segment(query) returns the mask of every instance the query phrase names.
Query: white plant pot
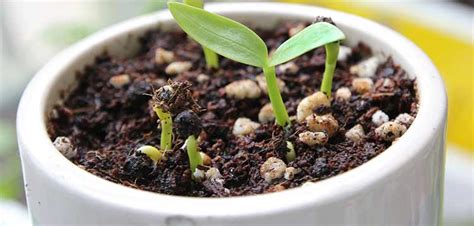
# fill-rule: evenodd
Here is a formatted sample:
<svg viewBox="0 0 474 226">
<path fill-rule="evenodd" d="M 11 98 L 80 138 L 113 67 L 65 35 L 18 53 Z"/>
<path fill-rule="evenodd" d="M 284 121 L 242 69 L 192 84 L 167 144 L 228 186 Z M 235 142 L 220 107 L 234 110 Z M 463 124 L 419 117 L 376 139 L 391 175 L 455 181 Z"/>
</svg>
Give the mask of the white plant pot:
<svg viewBox="0 0 474 226">
<path fill-rule="evenodd" d="M 416 77 L 419 96 L 419 112 L 414 122 L 401 139 L 384 152 L 361 166 L 342 174 L 311 185 L 275 193 L 243 197 L 221 198 L 198 198 L 164 195 L 134 189 L 110 182 L 84 171 L 66 159 L 54 148 L 46 130 L 46 116 L 52 105 L 59 99 L 59 91 L 75 85 L 75 72 L 92 63 L 95 57 L 106 50 L 113 55 L 127 56 L 133 54 L 138 46 L 137 38 L 143 35 L 146 30 L 157 28 L 160 23 L 164 29 L 171 29 L 175 26 L 170 14 L 166 11 L 133 19 L 111 27 L 95 34 L 59 54 L 37 73 L 23 94 L 17 117 L 17 129 L 28 205 L 31 217 L 35 225 L 158 225 L 179 226 L 183 225 L 206 226 L 241 225 L 327 225 L 331 224 L 356 225 L 440 225 L 442 220 L 442 212 L 446 117 L 447 103 L 442 79 L 428 57 L 411 42 L 394 31 L 373 22 L 352 15 L 321 8 L 297 5 L 266 3 L 227 3 L 207 5 L 208 10 L 262 27 L 272 28 L 277 22 L 291 19 L 311 21 L 318 15 L 330 16 L 345 33 L 349 46 L 363 40 L 375 50 L 390 55 L 411 75 Z"/>
</svg>

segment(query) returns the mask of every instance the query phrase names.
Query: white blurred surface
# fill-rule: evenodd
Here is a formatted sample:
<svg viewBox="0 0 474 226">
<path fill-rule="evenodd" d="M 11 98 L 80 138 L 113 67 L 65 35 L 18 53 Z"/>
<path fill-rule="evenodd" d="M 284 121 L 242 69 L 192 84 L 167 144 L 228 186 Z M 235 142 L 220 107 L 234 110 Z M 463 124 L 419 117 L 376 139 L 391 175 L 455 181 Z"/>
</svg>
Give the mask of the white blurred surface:
<svg viewBox="0 0 474 226">
<path fill-rule="evenodd" d="M 474 200 L 474 168 L 472 159 L 471 159 L 460 150 L 454 147 L 449 147 L 446 163 L 444 212 L 446 225 L 451 225 L 474 224 L 474 210 L 473 206 Z"/>
<path fill-rule="evenodd" d="M 24 206 L 20 204 L 14 202 L 2 200 L 0 200 L 0 226 L 28 226 L 32 225 L 30 224 L 27 212 Z"/>
<path fill-rule="evenodd" d="M 449 147 L 446 164 L 445 190 L 444 201 L 444 220 L 446 226 L 465 225 L 474 225 L 474 210 L 473 206 L 474 200 L 474 167 L 471 160 L 468 156 L 457 150 L 453 147 Z M 4 201 L 0 200 L 0 226 L 29 226 L 29 221 L 26 208 L 23 205 L 9 201 Z"/>
</svg>

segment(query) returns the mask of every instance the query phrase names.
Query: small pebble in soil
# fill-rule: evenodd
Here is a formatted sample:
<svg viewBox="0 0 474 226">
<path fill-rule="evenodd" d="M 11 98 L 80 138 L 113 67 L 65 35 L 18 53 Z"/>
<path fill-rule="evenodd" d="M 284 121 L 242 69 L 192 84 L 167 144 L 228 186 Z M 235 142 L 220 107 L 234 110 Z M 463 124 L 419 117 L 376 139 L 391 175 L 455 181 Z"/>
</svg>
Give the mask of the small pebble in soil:
<svg viewBox="0 0 474 226">
<path fill-rule="evenodd" d="M 350 140 L 354 142 L 358 142 L 363 140 L 365 137 L 365 133 L 363 128 L 362 125 L 358 124 L 357 124 L 345 133 L 345 137 Z"/>
<path fill-rule="evenodd" d="M 127 85 L 131 82 L 130 76 L 127 74 L 120 74 L 122 75 L 117 75 L 113 76 L 109 79 L 109 83 L 114 87 L 117 88 L 121 88 Z"/>
<path fill-rule="evenodd" d="M 392 79 L 387 78 L 386 77 L 383 81 L 382 85 L 384 89 L 388 90 L 393 89 L 393 86 L 394 88 L 396 84 L 395 83 Z"/>
<path fill-rule="evenodd" d="M 68 137 L 60 136 L 54 140 L 53 144 L 59 152 L 69 159 L 74 159 L 77 155 L 77 150 L 74 146 L 71 141 Z"/>
<path fill-rule="evenodd" d="M 316 132 L 307 131 L 303 132 L 298 135 L 299 141 L 309 146 L 313 146 L 326 144 L 327 143 L 329 138 L 327 134 L 324 132 Z"/>
<path fill-rule="evenodd" d="M 345 61 L 352 53 L 352 49 L 349 47 L 341 45 L 339 49 L 338 56 L 338 61 Z"/>
<path fill-rule="evenodd" d="M 305 24 L 301 24 L 303 23 L 299 24 L 293 27 L 288 30 L 288 35 L 291 37 L 295 35 L 301 31 L 306 27 Z"/>
<path fill-rule="evenodd" d="M 213 167 L 212 167 L 208 169 L 205 174 L 207 180 L 212 181 L 210 182 L 216 183 L 222 185 L 224 184 L 224 180 L 220 172 L 217 168 Z"/>
<path fill-rule="evenodd" d="M 261 165 L 260 170 L 260 174 L 263 179 L 268 183 L 272 183 L 275 180 L 283 177 L 285 173 L 286 167 L 286 165 L 283 160 L 280 159 L 275 157 L 270 157 Z"/>
<path fill-rule="evenodd" d="M 177 61 L 179 62 L 174 62 L 168 65 L 165 70 L 166 74 L 171 75 L 175 75 L 183 73 L 191 69 L 192 67 L 192 63 L 187 61 Z"/>
<path fill-rule="evenodd" d="M 311 176 L 312 175 L 316 177 L 321 177 L 326 174 L 327 174 L 329 170 L 328 167 L 328 163 L 326 158 L 320 157 L 315 160 L 311 168 L 310 167 L 311 172 Z"/>
<path fill-rule="evenodd" d="M 255 99 L 260 97 L 261 95 L 261 91 L 259 87 L 255 81 L 248 79 L 243 80 L 235 81 L 225 86 L 225 91 L 227 96 L 238 100 L 247 99 Z"/>
<path fill-rule="evenodd" d="M 201 74 L 203 73 L 200 74 L 197 76 L 197 80 L 199 83 L 203 83 L 210 80 L 210 76 L 205 74 Z"/>
<path fill-rule="evenodd" d="M 266 103 L 260 110 L 258 116 L 259 122 L 264 123 L 268 123 L 274 121 L 275 117 L 271 103 Z"/>
<path fill-rule="evenodd" d="M 405 126 L 395 122 L 387 122 L 375 129 L 375 132 L 376 136 L 386 141 L 393 141 L 397 138 L 401 136 L 407 129 Z"/>
<path fill-rule="evenodd" d="M 389 116 L 387 114 L 380 110 L 377 110 L 372 116 L 371 118 L 373 123 L 377 126 L 379 126 L 389 121 Z"/>
<path fill-rule="evenodd" d="M 167 63 L 171 63 L 174 59 L 174 53 L 171 51 L 166 50 L 162 48 L 157 48 L 155 51 L 155 63 L 159 65 Z"/>
<path fill-rule="evenodd" d="M 244 117 L 241 117 L 236 120 L 233 127 L 232 133 L 237 136 L 242 136 L 247 135 L 253 132 L 258 128 L 260 127 L 260 124 L 249 119 Z"/>
<path fill-rule="evenodd" d="M 371 77 L 375 76 L 375 73 L 379 65 L 386 61 L 385 57 L 381 55 L 375 55 L 371 57 L 362 61 L 357 64 L 350 67 L 350 71 L 352 74 L 356 74 L 360 77 Z"/>
<path fill-rule="evenodd" d="M 262 74 L 257 76 L 256 75 L 256 80 L 258 84 L 258 85 L 262 91 L 266 94 L 268 94 L 267 85 L 267 83 L 264 75 Z M 281 92 L 285 87 L 285 82 L 279 78 L 277 78 L 277 84 Z"/>
<path fill-rule="evenodd" d="M 311 132 L 323 132 L 327 133 L 328 136 L 331 137 L 338 131 L 339 127 L 338 121 L 330 114 L 322 115 L 312 114 L 306 118 L 306 124 L 308 128 Z"/>
<path fill-rule="evenodd" d="M 210 166 L 212 162 L 210 156 L 203 152 L 200 152 L 201 157 L 202 159 L 203 165 L 208 166 Z"/>
<path fill-rule="evenodd" d="M 202 170 L 197 168 L 193 174 L 194 179 L 198 182 L 199 182 L 203 181 L 206 177 L 205 172 Z"/>
<path fill-rule="evenodd" d="M 349 88 L 347 87 L 342 87 L 338 89 L 337 89 L 335 93 L 335 98 L 337 101 L 344 102 L 350 101 L 352 94 Z"/>
<path fill-rule="evenodd" d="M 405 126 L 410 126 L 413 122 L 415 118 L 409 114 L 407 113 L 402 113 L 395 118 L 394 122 L 401 124 Z"/>
<path fill-rule="evenodd" d="M 324 93 L 320 92 L 317 92 L 313 94 L 302 99 L 300 103 L 298 104 L 297 109 L 297 121 L 299 122 L 303 122 L 306 118 L 307 117 L 312 114 L 314 109 L 324 106 L 328 107 L 330 106 L 330 102 L 328 98 Z"/>
<path fill-rule="evenodd" d="M 284 178 L 287 180 L 292 180 L 296 174 L 298 174 L 301 170 L 302 169 L 298 169 L 293 167 L 288 167 L 288 169 L 287 167 L 285 171 Z"/>
<path fill-rule="evenodd" d="M 372 88 L 374 83 L 373 82 L 370 78 L 354 78 L 352 82 L 352 86 L 353 88 L 357 93 L 362 94 L 369 92 Z"/>
<path fill-rule="evenodd" d="M 277 69 L 279 72 L 284 73 L 296 74 L 299 70 L 300 68 L 292 61 L 289 62 L 278 66 Z M 282 81 L 284 86 L 284 82 L 282 80 L 278 80 L 279 82 Z M 265 85 L 266 87 L 266 84 Z"/>
</svg>

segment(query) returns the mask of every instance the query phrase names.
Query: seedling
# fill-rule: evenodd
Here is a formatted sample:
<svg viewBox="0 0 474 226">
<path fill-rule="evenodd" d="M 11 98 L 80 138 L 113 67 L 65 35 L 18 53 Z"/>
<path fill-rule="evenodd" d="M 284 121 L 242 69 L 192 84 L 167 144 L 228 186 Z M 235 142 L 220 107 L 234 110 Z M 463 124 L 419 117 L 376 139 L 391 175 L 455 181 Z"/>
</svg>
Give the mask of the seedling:
<svg viewBox="0 0 474 226">
<path fill-rule="evenodd" d="M 153 92 L 153 109 L 160 119 L 161 125 L 161 134 L 160 147 L 162 151 L 172 150 L 173 126 L 172 116 L 176 115 L 175 119 L 176 125 L 175 131 L 179 137 L 186 139 L 184 147 L 186 147 L 190 163 L 190 167 L 193 173 L 198 165 L 202 164 L 202 160 L 198 150 L 196 137 L 198 136 L 202 129 L 200 118 L 192 111 L 200 111 L 201 109 L 192 97 L 190 89 L 191 84 L 188 82 L 168 82 L 170 83 Z M 150 158 L 154 157 L 146 153 Z"/>
<path fill-rule="evenodd" d="M 146 155 L 155 162 L 155 163 L 160 161 L 162 157 L 162 152 L 155 147 L 153 146 L 148 145 L 144 145 L 137 149 L 137 153 L 138 152 L 142 153 Z"/>
<path fill-rule="evenodd" d="M 311 50 L 321 46 L 326 45 L 326 65 L 321 90 L 329 96 L 331 95 L 332 78 L 337 60 L 339 45 L 339 41 L 345 38 L 344 34 L 338 28 L 331 24 L 324 22 L 315 23 L 309 26 L 279 46 L 272 56 L 269 56 L 267 47 L 262 39 L 254 32 L 244 25 L 225 17 L 194 7 L 185 4 L 174 2 L 168 3 L 169 9 L 180 27 L 192 38 L 202 45 L 212 50 L 218 54 L 241 63 L 262 68 L 267 84 L 268 94 L 274 111 L 277 124 L 283 127 L 290 124 L 290 120 L 278 87 L 275 70 L 275 66 L 289 61 Z"/>
<path fill-rule="evenodd" d="M 163 151 L 172 150 L 172 132 L 173 126 L 172 115 L 175 115 L 182 111 L 186 109 L 200 110 L 200 108 L 194 100 L 189 89 L 191 85 L 189 82 L 169 82 L 169 84 L 162 87 L 154 91 L 153 98 L 153 109 L 159 118 L 161 125 L 161 132 L 160 149 Z"/>
<path fill-rule="evenodd" d="M 174 91 L 171 86 L 167 85 L 162 87 L 158 90 L 154 96 L 155 102 L 153 109 L 159 118 L 161 126 L 161 132 L 160 147 L 162 151 L 164 151 L 172 149 L 172 120 L 171 113 L 165 109 L 164 102 L 172 97 Z"/>
<path fill-rule="evenodd" d="M 191 111 L 187 110 L 177 115 L 175 119 L 176 125 L 176 131 L 178 136 L 187 138 L 183 147 L 185 147 L 187 152 L 190 164 L 190 167 L 193 173 L 194 173 L 198 165 L 202 165 L 203 161 L 198 149 L 198 143 L 196 138 L 202 130 L 202 126 L 201 121 L 198 115 Z"/>
<path fill-rule="evenodd" d="M 295 152 L 293 143 L 292 143 L 289 141 L 285 142 L 287 143 L 287 148 L 288 150 L 285 157 L 286 157 L 287 161 L 290 162 L 294 160 L 295 160 L 296 156 L 296 152 Z"/>
<path fill-rule="evenodd" d="M 217 54 L 213 51 L 204 46 L 202 46 L 206 62 L 208 68 L 217 68 L 219 67 L 219 63 Z M 188 5 L 202 9 L 204 6 L 204 2 L 201 0 L 184 0 L 183 2 Z"/>
</svg>

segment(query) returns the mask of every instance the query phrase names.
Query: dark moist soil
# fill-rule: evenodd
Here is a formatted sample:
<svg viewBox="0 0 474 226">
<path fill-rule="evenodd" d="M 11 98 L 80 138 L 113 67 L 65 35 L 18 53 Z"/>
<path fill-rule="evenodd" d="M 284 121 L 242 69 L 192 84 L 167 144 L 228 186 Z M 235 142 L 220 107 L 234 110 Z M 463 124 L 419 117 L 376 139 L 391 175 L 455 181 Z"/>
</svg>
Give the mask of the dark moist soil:
<svg viewBox="0 0 474 226">
<path fill-rule="evenodd" d="M 59 136 L 67 136 L 77 149 L 78 155 L 71 160 L 81 168 L 108 180 L 131 187 L 154 192 L 174 195 L 210 197 L 235 196 L 265 193 L 299 186 L 308 181 L 317 181 L 334 176 L 352 169 L 375 157 L 392 144 L 377 138 L 374 134 L 375 126 L 371 121 L 371 115 L 379 108 L 392 119 L 401 113 L 408 113 L 415 117 L 417 110 L 415 82 L 390 58 L 379 67 L 373 79 L 375 89 L 363 95 L 354 94 L 349 102 L 332 101 L 332 107 L 324 109 L 315 109 L 315 112 L 331 112 L 341 125 L 339 131 L 323 146 L 310 147 L 298 141 L 297 131 L 303 131 L 305 126 L 294 122 L 287 136 L 294 144 L 297 156 L 295 160 L 288 163 L 285 159 L 286 145 L 284 131 L 272 123 L 264 124 L 250 135 L 239 137 L 232 135 L 233 122 L 240 117 L 247 117 L 257 122 L 259 109 L 269 101 L 266 95 L 254 100 L 236 100 L 226 96 L 224 88 L 230 82 L 243 79 L 253 79 L 263 71 L 222 58 L 220 70 L 207 70 L 200 46 L 179 31 L 166 33 L 154 29 L 141 38 L 141 49 L 135 57 L 122 59 L 103 54 L 96 62 L 77 75 L 79 85 L 53 109 L 48 124 L 48 131 L 52 140 Z M 203 121 L 203 131 L 200 135 L 200 150 L 212 158 L 211 166 L 218 168 L 223 177 L 225 189 L 208 182 L 195 182 L 189 169 L 187 153 L 181 149 L 185 138 L 175 136 L 173 142 L 174 150 L 155 167 L 149 158 L 134 152 L 140 145 L 153 145 L 159 148 L 160 132 L 158 119 L 152 108 L 151 93 L 166 84 L 168 79 L 176 81 L 190 81 L 193 97 L 204 110 L 198 114 Z M 296 107 L 301 99 L 319 90 L 325 61 L 324 48 L 317 48 L 294 61 L 301 68 L 294 74 L 277 71 L 277 76 L 285 82 L 287 88 L 281 93 L 290 115 L 296 115 Z M 362 43 L 352 48 L 352 54 L 343 62 L 338 63 L 334 78 L 333 91 L 342 86 L 351 87 L 351 81 L 356 76 L 349 73 L 349 67 L 372 55 L 370 48 Z M 277 157 L 285 161 L 287 165 L 303 170 L 291 180 L 279 179 L 270 184 L 260 177 L 259 168 L 269 157 Z M 168 76 L 164 71 L 167 64 L 155 65 L 155 50 L 159 47 L 173 51 L 178 61 L 189 61 L 194 64 L 191 70 L 177 76 Z M 275 31 L 257 30 L 271 50 L 289 38 L 288 31 L 298 23 L 284 23 Z M 355 143 L 345 138 L 344 133 L 360 122 L 368 136 L 364 141 Z M 132 82 L 121 88 L 114 88 L 109 82 L 110 77 L 119 74 L 129 74 Z M 385 78 L 391 78 L 396 84 L 388 88 L 380 85 Z M 202 73 L 209 75 L 210 81 L 198 82 L 197 76 Z"/>
</svg>

